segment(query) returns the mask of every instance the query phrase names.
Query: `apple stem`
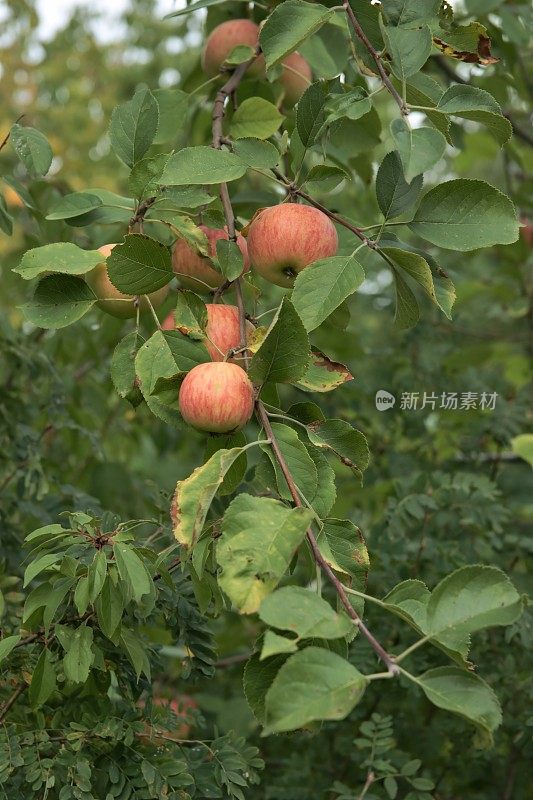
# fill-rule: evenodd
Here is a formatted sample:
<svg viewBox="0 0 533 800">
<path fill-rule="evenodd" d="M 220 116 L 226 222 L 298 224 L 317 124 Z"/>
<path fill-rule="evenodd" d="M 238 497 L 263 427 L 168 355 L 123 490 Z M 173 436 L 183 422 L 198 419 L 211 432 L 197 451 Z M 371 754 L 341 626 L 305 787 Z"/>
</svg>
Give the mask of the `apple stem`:
<svg viewBox="0 0 533 800">
<path fill-rule="evenodd" d="M 399 675 L 399 670 L 394 659 L 376 639 L 352 606 L 341 582 L 327 562 L 323 557 L 312 529 L 308 528 L 306 535 L 315 562 L 325 574 L 335 589 L 340 602 L 353 622 L 372 647 L 391 675 Z M 212 116 L 212 144 L 215 149 L 222 149 L 224 141 L 223 130 L 226 99 L 234 95 L 247 70 L 259 53 L 259 48 L 250 60 L 238 66 L 216 95 Z M 292 475 L 274 434 L 266 409 L 261 400 L 257 399 L 255 404 L 257 416 L 288 486 L 294 505 L 300 508 L 304 506 Z M 239 314 L 240 346 L 243 351 L 243 358 L 246 370 L 249 364 L 246 331 L 246 313 L 243 296 L 241 278 L 237 278 L 234 283 Z M 236 241 L 235 218 L 226 182 L 220 186 L 220 194 L 230 240 Z M 378 246 L 356 227 L 329 211 L 300 190 L 293 192 L 324 212 L 332 219 L 348 227 L 363 241 L 371 247 Z M 293 185 L 279 172 L 277 176 L 292 189 Z"/>
</svg>

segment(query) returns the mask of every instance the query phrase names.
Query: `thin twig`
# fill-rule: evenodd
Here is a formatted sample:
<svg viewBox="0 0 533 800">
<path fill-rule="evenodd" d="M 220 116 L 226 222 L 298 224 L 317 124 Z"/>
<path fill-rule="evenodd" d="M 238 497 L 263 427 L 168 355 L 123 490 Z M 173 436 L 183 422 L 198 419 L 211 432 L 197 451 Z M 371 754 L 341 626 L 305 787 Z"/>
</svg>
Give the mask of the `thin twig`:
<svg viewBox="0 0 533 800">
<path fill-rule="evenodd" d="M 344 0 L 343 6 L 349 21 L 355 33 L 369 53 L 374 61 L 381 80 L 397 104 L 402 115 L 407 117 L 409 113 L 408 107 L 392 83 L 385 69 L 380 55 L 375 49 L 366 35 L 357 18 L 348 0 Z"/>
<path fill-rule="evenodd" d="M 342 584 L 323 557 L 312 530 L 308 529 L 306 535 L 315 561 L 327 576 L 333 585 L 345 610 L 392 675 L 397 675 L 399 671 L 392 658 L 370 632 L 351 604 Z M 221 149 L 223 142 L 223 124 L 225 103 L 229 96 L 233 96 L 246 71 L 255 58 L 240 65 L 217 94 L 214 105 L 212 120 L 213 148 Z M 304 507 L 299 492 L 276 439 L 266 410 L 259 398 L 256 402 L 256 412 L 289 488 L 295 506 Z M 246 315 L 242 293 L 241 278 L 234 281 L 239 312 L 240 336 L 245 366 L 248 366 L 248 354 L 246 348 Z M 220 185 L 220 194 L 223 206 L 229 238 L 236 241 L 234 214 L 226 184 Z M 297 191 L 300 195 L 341 224 L 344 224 L 366 243 L 367 237 L 356 227 L 334 215 L 303 192 Z M 279 179 L 289 183 L 279 172 Z"/>
<path fill-rule="evenodd" d="M 291 194 L 299 196 L 311 205 L 323 212 L 331 219 L 352 232 L 366 245 L 372 249 L 377 249 L 377 243 L 365 235 L 362 229 L 330 210 L 294 184 L 275 167 L 271 171 L 275 177 L 285 185 Z"/>
<path fill-rule="evenodd" d="M 20 696 L 27 688 L 27 684 L 19 684 L 19 685 L 4 705 L 0 713 L 0 723 L 4 720 L 9 711 L 12 707 L 17 701 Z"/>
<path fill-rule="evenodd" d="M 351 604 L 342 584 L 322 555 L 315 537 L 312 531 L 308 529 L 306 536 L 312 551 L 314 559 L 333 585 L 341 603 L 349 616 L 356 625 L 391 674 L 398 675 L 399 671 L 392 656 L 388 654 L 384 648 L 376 639 L 366 626 Z M 271 446 L 277 461 L 286 481 L 294 503 L 298 507 L 303 507 L 298 490 L 287 464 L 275 437 L 268 415 L 261 401 L 258 401 L 256 405 L 258 415 L 266 435 L 271 441 Z"/>
</svg>

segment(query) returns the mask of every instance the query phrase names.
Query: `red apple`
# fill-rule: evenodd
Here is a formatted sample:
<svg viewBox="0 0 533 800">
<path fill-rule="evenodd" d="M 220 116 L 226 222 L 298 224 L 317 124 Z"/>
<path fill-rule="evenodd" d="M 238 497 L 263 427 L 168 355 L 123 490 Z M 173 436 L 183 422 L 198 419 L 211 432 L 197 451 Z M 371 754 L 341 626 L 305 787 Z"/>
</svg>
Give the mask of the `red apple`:
<svg viewBox="0 0 533 800">
<path fill-rule="evenodd" d="M 98 298 L 98 306 L 111 315 L 118 318 L 134 318 L 137 312 L 135 302 L 136 296 L 126 294 L 117 289 L 111 282 L 108 275 L 106 262 L 102 261 L 85 276 L 86 281 Z M 160 289 L 147 295 L 154 309 L 164 302 L 170 287 L 166 285 Z M 109 256 L 115 244 L 101 246 L 98 250 L 105 258 Z M 145 296 L 139 296 L 140 311 L 146 311 L 149 307 Z"/>
<path fill-rule="evenodd" d="M 252 415 L 254 407 L 254 392 L 253 387 L 245 371 L 238 365 L 226 362 L 210 362 L 196 365 L 187 375 L 181 385 L 179 396 L 179 407 L 184 420 L 197 430 L 218 433 L 224 433 L 236 430 L 246 424 Z"/>
<path fill-rule="evenodd" d="M 218 304 L 206 304 L 207 316 L 206 337 L 205 345 L 213 361 L 224 361 L 230 350 L 239 348 L 241 342 L 239 318 L 239 312 L 237 306 Z M 172 330 L 176 328 L 174 314 L 172 311 L 166 318 L 161 326 L 163 330 Z M 254 326 L 247 319 L 245 325 L 248 338 L 254 330 Z M 241 364 L 244 358 L 238 356 L 227 360 Z"/>
<path fill-rule="evenodd" d="M 250 224 L 247 239 L 249 256 L 253 267 L 267 280 L 277 285 L 288 288 L 292 287 L 297 274 L 314 261 L 333 256 L 337 253 L 338 240 L 335 228 L 330 219 L 320 210 L 310 206 L 291 203 L 285 203 L 279 205 L 263 209 L 255 216 Z"/>
<path fill-rule="evenodd" d="M 209 258 L 199 255 L 184 239 L 178 239 L 173 248 L 173 268 L 182 286 L 195 291 L 205 293 L 222 285 L 226 278 L 212 266 Z M 223 229 L 214 229 L 200 224 L 200 229 L 204 232 L 208 240 L 210 257 L 216 257 L 216 242 L 220 239 L 229 239 L 227 231 Z M 243 255 L 244 263 L 244 268 L 243 272 L 248 270 L 250 266 L 246 241 L 242 236 L 238 234 L 237 243 Z"/>
<path fill-rule="evenodd" d="M 297 52 L 293 52 L 281 61 L 283 70 L 280 81 L 284 89 L 284 102 L 292 105 L 298 102 L 301 96 L 308 87 L 312 81 L 312 73 L 311 68 L 306 59 Z"/>
<path fill-rule="evenodd" d="M 163 746 L 168 739 L 175 741 L 187 739 L 191 731 L 191 712 L 199 707 L 194 698 L 186 694 L 178 694 L 176 698 L 171 700 L 161 696 L 154 696 L 152 702 L 154 707 L 163 708 L 170 708 L 177 718 L 174 727 L 168 731 L 158 724 L 157 717 L 157 711 L 154 715 L 154 726 L 164 732 L 164 736 L 158 736 L 147 723 L 145 727 L 145 733 L 152 736 L 152 741 L 158 745 Z M 144 710 L 146 706 L 145 700 L 141 700 L 138 704 L 140 708 Z"/>
<path fill-rule="evenodd" d="M 248 46 L 254 48 L 258 45 L 259 31 L 259 26 L 248 19 L 234 19 L 222 23 L 213 30 L 207 39 L 202 56 L 202 67 L 208 76 L 215 76 L 219 71 L 222 65 L 234 48 L 240 45 Z M 265 69 L 264 56 L 259 56 L 249 68 L 248 73 L 256 77 L 264 75 Z"/>
<path fill-rule="evenodd" d="M 520 228 L 520 234 L 523 240 L 528 247 L 533 248 L 533 224 L 527 218 L 523 217 L 519 221 L 525 226 Z"/>
</svg>

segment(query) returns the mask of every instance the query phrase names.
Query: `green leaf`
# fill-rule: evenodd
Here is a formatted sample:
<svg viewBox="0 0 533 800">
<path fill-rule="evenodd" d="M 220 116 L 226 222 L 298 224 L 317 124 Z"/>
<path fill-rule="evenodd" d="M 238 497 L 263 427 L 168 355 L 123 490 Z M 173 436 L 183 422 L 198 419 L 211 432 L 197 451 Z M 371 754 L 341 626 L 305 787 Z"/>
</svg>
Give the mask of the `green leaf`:
<svg viewBox="0 0 533 800">
<path fill-rule="evenodd" d="M 326 24 L 302 44 L 298 49 L 300 54 L 304 56 L 312 68 L 314 74 L 321 79 L 332 79 L 343 72 L 348 59 L 348 40 L 345 27 L 339 24 L 339 16 L 332 18 L 333 24 Z"/>
<path fill-rule="evenodd" d="M 153 142 L 157 131 L 159 119 L 159 109 L 157 101 L 149 89 L 142 88 L 135 93 L 132 99 L 116 107 L 112 114 L 109 130 L 111 145 L 117 156 L 127 165 L 131 167 L 143 157 Z"/>
<path fill-rule="evenodd" d="M 312 146 L 322 128 L 325 121 L 325 110 L 329 95 L 329 83 L 325 82 L 315 82 L 308 87 L 300 99 L 297 107 L 296 118 L 297 129 L 302 145 L 306 148 Z"/>
<path fill-rule="evenodd" d="M 188 94 L 179 89 L 173 88 L 168 88 L 164 89 L 157 89 L 153 93 L 157 103 L 159 111 L 159 121 L 156 135 L 153 141 L 154 144 L 163 144 L 167 142 L 175 141 L 178 132 L 184 128 L 187 120 L 187 111 L 190 100 Z"/>
<path fill-rule="evenodd" d="M 197 10 L 226 3 L 229 0 L 197 0 L 182 8 L 165 15 L 164 19 L 168 19 L 185 15 Z"/>
<path fill-rule="evenodd" d="M 38 708 L 44 705 L 56 688 L 56 674 L 50 651 L 45 648 L 41 652 L 31 678 L 31 682 L 28 693 L 30 704 L 34 709 Z"/>
<path fill-rule="evenodd" d="M 412 291 L 396 269 L 393 273 L 396 296 L 396 301 L 394 321 L 397 329 L 407 329 L 413 327 L 418 322 L 420 315 L 418 303 L 416 298 Z"/>
<path fill-rule="evenodd" d="M 391 124 L 391 132 L 397 147 L 403 167 L 406 182 L 411 182 L 414 178 L 428 170 L 441 160 L 446 148 L 446 140 L 443 134 L 434 128 L 424 127 L 414 129 L 403 119 L 396 118 Z"/>
<path fill-rule="evenodd" d="M 117 345 L 112 355 L 110 371 L 112 381 L 115 388 L 120 397 L 129 401 L 135 408 L 142 400 L 142 396 L 136 384 L 135 361 L 136 355 L 140 348 L 144 344 L 144 340 L 137 330 L 135 330 L 126 335 Z"/>
<path fill-rule="evenodd" d="M 345 180 L 349 178 L 348 173 L 342 168 L 335 166 L 322 164 L 313 166 L 308 173 L 303 185 L 307 187 L 310 191 L 327 192 L 331 191 L 336 188 Z"/>
<path fill-rule="evenodd" d="M 270 169 L 274 167 L 279 163 L 281 156 L 280 152 L 274 144 L 253 138 L 241 138 L 234 143 L 233 151 L 245 165 L 261 169 Z"/>
<path fill-rule="evenodd" d="M 317 542 L 321 552 L 327 562 L 334 571 L 343 574 L 349 578 L 348 585 L 363 590 L 366 584 L 369 567 L 369 556 L 365 541 L 360 529 L 349 520 L 327 519 L 317 538 Z"/>
<path fill-rule="evenodd" d="M 31 562 L 25 570 L 24 577 L 23 587 L 25 587 L 36 577 L 43 572 L 49 569 L 64 557 L 62 553 L 49 553 L 42 556 L 36 560 Z"/>
<path fill-rule="evenodd" d="M 85 683 L 89 675 L 90 669 L 94 661 L 94 653 L 92 648 L 93 640 L 93 631 L 91 627 L 84 625 L 77 628 L 73 634 L 69 648 L 63 660 L 63 666 L 65 678 L 72 683 Z"/>
<path fill-rule="evenodd" d="M 102 205 L 102 200 L 98 197 L 89 193 L 81 192 L 65 195 L 53 204 L 49 212 L 46 216 L 46 220 L 57 220 L 73 218 L 91 211 Z"/>
<path fill-rule="evenodd" d="M 395 268 L 402 270 L 406 273 L 419 284 L 427 295 L 432 301 L 436 305 L 449 317 L 449 312 L 447 307 L 442 307 L 437 296 L 432 273 L 428 263 L 423 257 L 414 252 L 401 250 L 397 248 L 384 247 L 382 251 L 391 259 L 394 264 Z"/>
<path fill-rule="evenodd" d="M 0 228 L 6 235 L 11 236 L 13 231 L 13 218 L 9 212 L 7 206 L 4 196 L 0 193 Z"/>
<path fill-rule="evenodd" d="M 351 426 L 348 422 L 338 419 L 331 419 L 324 422 L 316 422 L 308 427 L 309 438 L 316 446 L 334 452 L 341 460 L 347 466 L 359 477 L 369 464 L 369 452 L 366 439 L 362 433 Z"/>
<path fill-rule="evenodd" d="M 517 620 L 522 611 L 522 601 L 517 591 L 507 576 L 496 567 L 484 566 L 468 566 L 456 570 L 441 581 L 433 591 L 427 607 L 427 634 L 435 636 L 444 641 L 448 632 L 456 636 L 464 636 L 486 627 L 508 625 Z"/>
<path fill-rule="evenodd" d="M 235 498 L 226 511 L 222 523 L 222 534 L 217 543 L 217 560 L 222 570 L 219 580 L 220 586 L 241 613 L 252 613 L 257 611 L 262 601 L 276 586 L 288 567 L 295 551 L 305 537 L 307 529 L 312 519 L 312 512 L 301 508 L 289 508 L 277 500 L 241 494 Z"/>
<path fill-rule="evenodd" d="M 247 166 L 237 155 L 225 150 L 217 150 L 207 146 L 186 147 L 170 156 L 160 180 L 162 185 L 174 186 L 214 184 L 236 180 L 245 174 Z"/>
<path fill-rule="evenodd" d="M 337 720 L 345 718 L 360 700 L 366 687 L 367 680 L 358 670 L 347 661 L 334 653 L 318 647 L 308 647 L 289 658 L 280 669 L 266 695 L 265 710 L 266 722 L 263 735 L 293 730 L 302 727 L 315 720 Z"/>
<path fill-rule="evenodd" d="M 311 506 L 321 519 L 324 519 L 330 512 L 335 502 L 337 495 L 335 481 L 335 473 L 333 469 L 330 465 L 326 456 L 316 447 L 309 445 L 307 449 L 317 472 L 317 485 L 314 494 L 307 495 L 307 499 Z"/>
<path fill-rule="evenodd" d="M 346 118 L 352 120 L 356 120 L 370 112 L 372 105 L 372 101 L 364 92 L 360 86 L 343 94 L 332 94 L 328 99 L 326 108 L 328 124 L 338 119 Z"/>
<path fill-rule="evenodd" d="M 490 686 L 478 676 L 471 672 L 452 666 L 431 669 L 416 679 L 416 683 L 422 688 L 428 700 L 438 707 L 462 717 L 475 725 L 481 733 L 484 744 L 489 747 L 492 742 L 492 732 L 501 724 L 502 716 L 500 705 L 496 696 Z"/>
<path fill-rule="evenodd" d="M 216 198 L 208 193 L 202 187 L 196 186 L 177 186 L 175 187 L 166 187 L 163 193 L 155 202 L 148 212 L 147 217 L 158 211 L 161 205 L 164 209 L 167 205 L 173 212 L 176 207 L 180 209 L 192 209 L 212 203 Z"/>
<path fill-rule="evenodd" d="M 297 640 L 288 638 L 285 636 L 281 636 L 268 629 L 265 634 L 260 659 L 265 660 L 271 658 L 272 656 L 284 653 L 292 653 L 298 651 Z"/>
<path fill-rule="evenodd" d="M 289 631 L 296 635 L 294 642 L 307 638 L 336 639 L 351 634 L 354 626 L 345 613 L 338 613 L 323 599 L 311 590 L 296 586 L 287 586 L 277 590 L 263 601 L 259 610 L 259 616 L 266 624 L 273 628 Z"/>
<path fill-rule="evenodd" d="M 50 168 L 53 158 L 53 152 L 46 138 L 41 132 L 34 128 L 30 127 L 24 127 L 18 124 L 14 124 L 11 128 L 10 133 L 10 138 L 16 153 L 28 171 L 32 178 L 37 178 L 45 176 Z"/>
<path fill-rule="evenodd" d="M 159 154 L 155 156 L 146 156 L 135 164 L 132 169 L 129 176 L 128 183 L 129 189 L 134 196 L 140 199 L 158 191 L 159 181 L 169 156 L 168 154 Z"/>
<path fill-rule="evenodd" d="M 301 319 L 307 332 L 314 330 L 349 296 L 357 290 L 364 280 L 365 276 L 362 266 L 353 256 L 337 256 L 316 261 L 300 272 L 296 279 L 291 297 L 292 302 L 296 311 Z"/>
<path fill-rule="evenodd" d="M 239 277 L 242 273 L 244 268 L 244 264 L 242 252 L 236 242 L 230 240 L 220 239 L 216 243 L 216 250 L 218 262 L 222 273 L 227 280 L 232 281 Z"/>
<path fill-rule="evenodd" d="M 142 641 L 134 632 L 127 628 L 123 627 L 121 633 L 120 639 L 124 649 L 128 656 L 136 672 L 137 680 L 139 680 L 141 674 L 144 673 L 150 682 L 151 674 L 150 663 L 146 649 Z"/>
<path fill-rule="evenodd" d="M 435 245 L 464 252 L 498 244 L 509 244 L 518 240 L 519 228 L 515 209 L 509 198 L 489 184 L 479 180 L 458 179 L 439 184 L 424 195 L 412 222 L 408 225 L 414 233 Z"/>
<path fill-rule="evenodd" d="M 286 655 L 280 655 L 261 661 L 259 653 L 255 653 L 247 662 L 244 669 L 243 684 L 245 696 L 252 711 L 259 722 L 263 723 L 265 718 L 265 700 L 266 694 L 282 664 L 286 661 Z"/>
<path fill-rule="evenodd" d="M 437 103 L 436 110 L 445 114 L 454 115 L 464 119 L 472 120 L 484 124 L 497 141 L 503 146 L 512 136 L 512 126 L 509 120 L 502 116 L 501 108 L 492 95 L 485 91 L 476 87 L 458 84 L 450 87 L 442 96 Z"/>
<path fill-rule="evenodd" d="M 286 2 L 276 6 L 263 25 L 260 32 L 259 42 L 265 57 L 267 69 L 277 63 L 294 50 L 334 15 L 332 10 L 317 3 L 309 3 L 302 0 L 286 0 Z"/>
<path fill-rule="evenodd" d="M 441 6 L 441 0 L 385 0 L 381 7 L 389 23 L 395 26 L 408 27 L 417 27 L 421 25 L 428 24 L 435 20 Z"/>
<path fill-rule="evenodd" d="M 102 631 L 107 638 L 113 639 L 118 627 L 119 627 L 124 609 L 124 601 L 122 592 L 120 587 L 112 578 L 108 573 L 101 592 L 95 602 L 95 607 L 97 615 L 98 623 Z"/>
<path fill-rule="evenodd" d="M 208 319 L 206 306 L 204 302 L 192 291 L 180 289 L 177 294 L 177 299 L 176 306 L 174 310 L 174 319 L 176 328 L 182 333 L 194 339 L 202 341 L 205 339 L 205 331 Z"/>
<path fill-rule="evenodd" d="M 533 467 L 533 434 L 521 434 L 511 439 L 511 451 L 517 455 Z"/>
<path fill-rule="evenodd" d="M 242 481 L 246 472 L 247 464 L 247 459 L 246 452 L 242 452 L 225 473 L 223 481 L 216 492 L 220 496 L 231 494 L 236 490 Z M 237 447 L 242 449 L 246 444 L 246 438 L 241 430 L 232 434 L 220 435 L 208 437 L 206 444 L 206 449 L 204 455 L 204 462 L 210 459 L 212 455 L 219 450 L 230 450 Z"/>
<path fill-rule="evenodd" d="M 235 140 L 250 137 L 261 139 L 267 139 L 276 133 L 284 118 L 275 105 L 260 97 L 252 97 L 244 100 L 238 107 L 232 117 L 230 127 L 230 134 Z"/>
<path fill-rule="evenodd" d="M 353 379 L 353 376 L 345 365 L 338 362 L 332 361 L 329 357 L 317 350 L 312 349 L 310 358 L 306 372 L 297 382 L 297 386 L 304 391 L 319 392 L 326 392 L 331 391 L 344 383 Z"/>
<path fill-rule="evenodd" d="M 423 179 L 420 174 L 409 183 L 405 179 L 401 160 L 398 152 L 394 151 L 387 154 L 381 163 L 377 173 L 375 188 L 378 205 L 386 220 L 395 218 L 405 213 L 416 203 L 422 187 Z"/>
<path fill-rule="evenodd" d="M 29 280 L 47 273 L 58 273 L 76 275 L 85 274 L 104 260 L 102 254 L 95 250 L 86 251 L 74 244 L 62 242 L 46 245 L 31 249 L 25 252 L 19 265 L 12 270 L 26 280 Z"/>
<path fill-rule="evenodd" d="M 122 580 L 128 585 L 131 595 L 137 603 L 140 603 L 143 596 L 149 594 L 152 588 L 152 579 L 144 563 L 134 551 L 131 547 L 123 543 L 115 542 L 113 550 L 119 574 Z"/>
<path fill-rule="evenodd" d="M 177 483 L 171 508 L 174 536 L 179 542 L 189 548 L 193 547 L 201 534 L 207 513 L 217 491 L 222 484 L 225 476 L 243 451 L 243 447 L 235 447 L 229 450 L 219 449 L 213 454 L 206 463 L 195 469 L 189 477 Z"/>
<path fill-rule="evenodd" d="M 254 383 L 263 384 L 268 382 L 279 383 L 296 381 L 304 374 L 308 364 L 310 351 L 309 341 L 302 321 L 291 302 L 285 296 L 279 309 L 274 318 L 267 334 L 256 354 L 252 358 L 249 369 L 250 378 Z"/>
<path fill-rule="evenodd" d="M 426 62 L 430 54 L 432 46 L 432 36 L 429 27 L 425 25 L 416 29 L 397 28 L 389 26 L 381 26 L 390 60 L 390 65 L 393 73 L 400 80 L 404 80 L 418 72 Z"/>
<path fill-rule="evenodd" d="M 158 241 L 143 234 L 133 233 L 125 236 L 124 242 L 115 246 L 107 259 L 107 269 L 109 278 L 113 285 L 121 291 L 131 295 L 138 295 L 150 293 L 168 284 L 173 277 L 171 254 L 169 248 Z"/>
<path fill-rule="evenodd" d="M 87 576 L 84 576 L 79 579 L 76 586 L 74 594 L 74 603 L 78 611 L 79 616 L 83 616 L 86 612 L 90 602 L 89 593 L 89 584 Z"/>
<path fill-rule="evenodd" d="M 318 486 L 317 482 L 318 478 L 315 465 L 305 445 L 299 438 L 295 430 L 287 425 L 272 422 L 272 429 L 279 447 L 286 461 L 292 476 L 297 486 L 301 491 L 306 499 L 310 502 L 310 498 L 316 494 Z M 290 499 L 291 497 L 286 481 L 269 444 L 260 447 L 268 455 L 276 474 L 276 480 L 280 494 L 284 499 Z"/>
<path fill-rule="evenodd" d="M 107 558 L 104 551 L 100 550 L 95 555 L 89 567 L 88 574 L 89 598 L 91 603 L 94 603 L 102 590 L 104 585 L 107 573 Z"/>
<path fill-rule="evenodd" d="M 397 782 L 395 778 L 391 776 L 387 776 L 384 780 L 383 785 L 385 789 L 390 800 L 395 800 L 398 792 L 398 786 Z"/>
<path fill-rule="evenodd" d="M 24 317 L 38 327 L 47 328 L 62 328 L 78 320 L 91 309 L 97 299 L 84 280 L 74 276 L 64 275 L 51 275 L 42 279 L 36 287 L 32 300 L 21 307 Z"/>
<path fill-rule="evenodd" d="M 10 635 L 12 636 L 3 637 L 0 642 L 0 664 L 5 660 L 21 640 L 21 635 Z"/>
</svg>

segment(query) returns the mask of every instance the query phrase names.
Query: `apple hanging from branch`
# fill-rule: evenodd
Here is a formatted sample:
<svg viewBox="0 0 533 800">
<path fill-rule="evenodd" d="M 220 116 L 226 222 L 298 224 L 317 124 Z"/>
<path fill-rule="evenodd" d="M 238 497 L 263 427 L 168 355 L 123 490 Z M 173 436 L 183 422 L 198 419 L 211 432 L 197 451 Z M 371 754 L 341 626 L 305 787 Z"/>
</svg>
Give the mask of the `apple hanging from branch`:
<svg viewBox="0 0 533 800">
<path fill-rule="evenodd" d="M 338 240 L 336 229 L 330 219 L 320 210 L 310 206 L 292 203 L 285 203 L 260 210 L 254 217 L 249 225 L 247 240 L 249 257 L 253 267 L 261 276 L 272 283 L 287 288 L 291 288 L 298 273 L 314 261 L 334 256 L 337 252 Z"/>
<path fill-rule="evenodd" d="M 183 239 L 178 239 L 174 244 L 172 256 L 173 269 L 183 287 L 197 292 L 206 293 L 219 287 L 225 282 L 224 276 L 214 268 L 209 258 L 216 258 L 216 242 L 220 239 L 229 239 L 228 231 L 221 229 L 210 228 L 204 225 L 198 226 L 208 238 L 209 257 L 200 255 Z M 237 235 L 237 244 L 243 256 L 244 266 L 243 272 L 247 271 L 250 265 L 246 240 L 243 236 Z"/>
<path fill-rule="evenodd" d="M 231 350 L 236 350 L 240 347 L 241 339 L 238 308 L 232 305 L 216 304 L 206 304 L 207 318 L 207 323 L 205 331 L 207 339 L 204 343 L 213 361 L 222 361 L 226 360 L 242 365 L 244 360 L 242 356 L 234 356 L 228 359 L 228 355 Z M 162 330 L 172 330 L 176 328 L 174 314 L 172 311 L 165 319 L 161 326 Z M 247 339 L 254 330 L 254 326 L 246 319 Z"/>
<path fill-rule="evenodd" d="M 197 430 L 215 433 L 227 433 L 238 429 L 245 425 L 251 417 L 254 409 L 254 388 L 244 369 L 234 363 L 214 361 L 197 365 L 187 374 L 181 385 L 179 393 L 179 408 L 184 420 Z"/>
</svg>

